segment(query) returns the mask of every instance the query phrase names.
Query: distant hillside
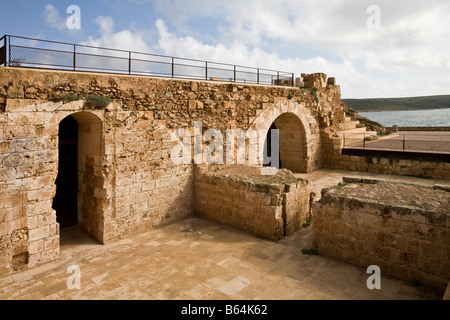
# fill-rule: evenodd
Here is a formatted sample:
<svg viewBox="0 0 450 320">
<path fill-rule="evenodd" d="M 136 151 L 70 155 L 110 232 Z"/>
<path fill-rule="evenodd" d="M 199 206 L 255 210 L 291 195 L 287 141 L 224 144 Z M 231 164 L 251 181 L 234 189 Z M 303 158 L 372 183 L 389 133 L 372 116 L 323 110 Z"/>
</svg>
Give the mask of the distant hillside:
<svg viewBox="0 0 450 320">
<path fill-rule="evenodd" d="M 403 98 L 386 98 L 364 99 L 343 99 L 343 101 L 354 109 L 359 112 L 380 111 L 389 111 L 412 110 L 424 110 L 435 109 L 450 108 L 450 95 L 442 95 L 438 96 L 415 97 Z"/>
</svg>

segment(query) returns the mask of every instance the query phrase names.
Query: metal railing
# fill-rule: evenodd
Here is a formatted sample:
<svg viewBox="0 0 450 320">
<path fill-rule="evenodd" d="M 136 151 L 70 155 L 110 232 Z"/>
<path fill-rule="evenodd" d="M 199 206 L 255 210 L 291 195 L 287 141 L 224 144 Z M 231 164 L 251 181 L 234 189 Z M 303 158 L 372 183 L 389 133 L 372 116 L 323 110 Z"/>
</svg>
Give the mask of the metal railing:
<svg viewBox="0 0 450 320">
<path fill-rule="evenodd" d="M 342 135 L 343 143 L 343 148 L 370 150 L 403 151 L 402 152 L 408 151 L 434 153 L 450 153 L 450 134 L 446 135 L 428 134 L 424 135 L 416 134 L 393 134 L 389 136 L 380 137 L 374 139 L 372 135 L 361 133 L 345 133 Z"/>
<path fill-rule="evenodd" d="M 123 50 L 106 48 L 30 38 L 10 35 L 5 35 L 0 40 L 0 65 L 20 67 L 52 69 L 74 71 L 103 72 L 120 74 L 139 75 L 206 80 L 216 80 L 255 84 L 294 86 L 294 73 L 213 62 Z"/>
</svg>

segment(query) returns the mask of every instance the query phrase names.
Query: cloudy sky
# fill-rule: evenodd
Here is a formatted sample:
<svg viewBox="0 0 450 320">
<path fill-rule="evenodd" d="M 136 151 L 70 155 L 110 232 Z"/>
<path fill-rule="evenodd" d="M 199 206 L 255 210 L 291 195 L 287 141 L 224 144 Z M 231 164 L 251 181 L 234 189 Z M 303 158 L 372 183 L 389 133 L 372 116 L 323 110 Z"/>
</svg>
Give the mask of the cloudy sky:
<svg viewBox="0 0 450 320">
<path fill-rule="evenodd" d="M 79 43 L 235 64 L 293 72 L 298 76 L 302 73 L 322 72 L 337 78 L 344 98 L 399 97 L 450 94 L 450 1 L 446 0 L 390 0 L 213 0 L 93 0 L 89 1 L 13 0 L 0 0 L 0 33 Z M 72 15 L 66 11 L 70 5 L 77 5 L 81 12 L 81 28 L 70 30 L 65 21 Z"/>
</svg>

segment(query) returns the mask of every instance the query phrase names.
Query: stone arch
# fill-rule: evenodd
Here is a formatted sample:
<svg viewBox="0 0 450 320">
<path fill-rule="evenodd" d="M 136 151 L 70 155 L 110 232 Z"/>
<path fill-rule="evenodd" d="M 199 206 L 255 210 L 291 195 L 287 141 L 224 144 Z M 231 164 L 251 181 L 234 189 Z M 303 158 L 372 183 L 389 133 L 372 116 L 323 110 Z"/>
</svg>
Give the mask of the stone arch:
<svg viewBox="0 0 450 320">
<path fill-rule="evenodd" d="M 315 119 L 304 105 L 296 102 L 281 101 L 270 105 L 263 110 L 252 122 L 252 126 L 259 131 L 267 132 L 274 122 L 276 126 L 280 131 L 280 158 L 282 167 L 299 172 L 311 172 L 319 167 L 320 137 L 319 128 Z"/>
<path fill-rule="evenodd" d="M 58 134 L 60 133 L 61 125 L 65 119 L 71 118 L 77 122 L 78 135 L 76 161 L 77 179 L 77 223 L 86 231 L 99 241 L 102 242 L 103 238 L 103 227 L 105 218 L 103 212 L 106 190 L 103 189 L 104 183 L 102 172 L 104 149 L 103 122 L 97 115 L 87 111 L 71 112 L 61 112 L 65 116 L 59 121 Z M 61 141 L 58 142 L 58 174 L 54 183 L 57 184 L 59 175 L 63 174 L 59 156 L 61 152 Z M 54 195 L 58 197 L 58 184 Z M 56 117 L 61 118 L 61 113 Z M 55 213 L 58 217 L 57 209 Z"/>
</svg>

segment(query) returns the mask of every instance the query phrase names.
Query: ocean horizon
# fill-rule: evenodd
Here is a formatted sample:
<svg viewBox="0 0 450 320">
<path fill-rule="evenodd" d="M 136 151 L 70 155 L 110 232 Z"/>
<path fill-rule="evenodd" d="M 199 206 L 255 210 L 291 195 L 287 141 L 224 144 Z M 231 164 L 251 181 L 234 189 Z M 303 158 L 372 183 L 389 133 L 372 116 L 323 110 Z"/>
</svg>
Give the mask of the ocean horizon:
<svg viewBox="0 0 450 320">
<path fill-rule="evenodd" d="M 431 127 L 450 126 L 450 108 L 443 109 L 421 110 L 395 111 L 385 111 L 363 112 L 357 112 L 362 116 L 379 123 L 383 126 L 388 127 L 395 125 L 403 127 L 412 127 L 417 126 L 422 127 Z"/>
</svg>

